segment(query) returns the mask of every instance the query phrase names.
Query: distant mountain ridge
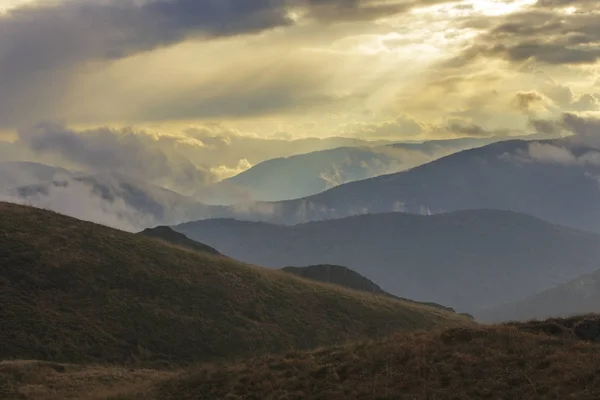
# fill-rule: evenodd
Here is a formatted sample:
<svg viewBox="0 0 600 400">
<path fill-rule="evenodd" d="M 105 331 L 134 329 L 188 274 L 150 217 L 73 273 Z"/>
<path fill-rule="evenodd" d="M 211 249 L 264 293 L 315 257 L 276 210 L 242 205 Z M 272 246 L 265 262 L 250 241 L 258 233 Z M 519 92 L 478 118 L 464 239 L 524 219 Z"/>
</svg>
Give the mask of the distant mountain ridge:
<svg viewBox="0 0 600 400">
<path fill-rule="evenodd" d="M 193 239 L 217 248 L 225 254 L 239 260 L 272 268 L 280 268 L 291 265 L 315 265 L 322 264 L 343 265 L 376 282 L 388 293 L 418 301 L 429 301 L 470 313 L 505 302 L 518 300 L 596 270 L 600 259 L 600 236 L 563 227 L 526 215 L 507 211 L 487 210 L 469 210 L 428 216 L 402 213 L 370 214 L 291 226 L 223 219 L 204 220 L 177 225 L 172 228 Z"/>
<path fill-rule="evenodd" d="M 474 209 L 494 209 L 520 212 L 541 218 L 551 222 L 578 229 L 600 233 L 600 165 L 594 161 L 600 153 L 597 149 L 565 139 L 540 141 L 508 140 L 456 153 L 406 171 L 344 184 L 318 194 L 300 199 L 278 202 L 245 204 L 246 214 L 239 213 L 240 206 L 219 210 L 218 217 L 224 217 L 289 225 L 369 213 L 378 213 L 396 211 L 424 214 Z"/>
<path fill-rule="evenodd" d="M 474 138 L 425 141 L 421 143 L 400 143 L 376 146 L 341 147 L 285 157 L 276 158 L 264 161 L 239 174 L 207 188 L 210 193 L 202 200 L 212 204 L 238 203 L 242 201 L 279 201 L 300 198 L 319 193 L 328 189 L 345 183 L 405 170 L 464 149 L 481 146 L 506 139 L 499 137 L 491 138 Z"/>
</svg>

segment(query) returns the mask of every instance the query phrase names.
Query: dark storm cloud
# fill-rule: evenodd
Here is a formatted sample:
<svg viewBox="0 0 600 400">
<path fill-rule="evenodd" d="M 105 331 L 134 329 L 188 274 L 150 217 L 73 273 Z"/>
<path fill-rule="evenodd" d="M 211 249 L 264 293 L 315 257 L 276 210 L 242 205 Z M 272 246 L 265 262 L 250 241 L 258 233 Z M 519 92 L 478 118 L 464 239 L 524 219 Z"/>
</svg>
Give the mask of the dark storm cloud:
<svg viewBox="0 0 600 400">
<path fill-rule="evenodd" d="M 561 115 L 559 119 L 555 120 L 531 119 L 530 123 L 539 133 L 543 133 L 551 135 L 567 133 L 573 135 L 568 138 L 572 143 L 580 143 L 600 149 L 600 119 L 592 117 L 585 117 L 570 112 L 566 112 Z"/>
<path fill-rule="evenodd" d="M 543 63 L 556 65 L 569 64 L 593 64 L 600 58 L 600 13 L 600 4 L 596 1 L 541 0 L 523 12 L 508 15 L 500 19 L 497 24 L 486 29 L 473 45 L 464 51 L 458 59 L 453 60 L 452 65 L 461 65 L 482 56 L 491 57 L 499 57 L 516 63 L 532 60 Z M 575 7 L 575 11 L 571 13 L 565 13 L 565 7 Z"/>
<path fill-rule="evenodd" d="M 291 23 L 286 16 L 283 1 L 265 0 L 192 0 L 150 1 L 142 4 L 121 0 L 106 2 L 72 1 L 60 4 L 24 6 L 0 17 L 0 85 L 2 92 L 0 99 L 0 122 L 4 125 L 26 122 L 29 115 L 54 118 L 61 109 L 61 101 L 78 68 L 90 62 L 113 60 L 177 43 L 192 37 L 215 37 L 257 32 Z"/>
<path fill-rule="evenodd" d="M 328 23 L 339 21 L 370 19 L 401 12 L 422 4 L 436 3 L 447 0 L 409 0 L 390 3 L 372 0 L 117 0 L 72 0 L 62 2 L 33 4 L 14 9 L 6 14 L 0 14 L 0 87 L 2 91 L 0 98 L 0 125 L 7 126 L 31 122 L 30 118 L 48 119 L 61 118 L 65 108 L 65 96 L 76 75 L 82 68 L 100 62 L 108 62 L 196 38 L 204 39 L 257 33 L 274 28 L 292 25 L 294 21 L 289 16 L 289 11 L 296 8 L 304 10 L 306 17 Z"/>
<path fill-rule="evenodd" d="M 383 17 L 405 12 L 417 7 L 422 7 L 442 3 L 450 2 L 452 0 L 405 0 L 385 2 L 374 0 L 307 0 L 303 1 L 294 1 L 294 3 L 303 3 L 309 8 L 309 15 L 319 20 L 331 21 L 342 20 L 369 20 Z"/>
</svg>

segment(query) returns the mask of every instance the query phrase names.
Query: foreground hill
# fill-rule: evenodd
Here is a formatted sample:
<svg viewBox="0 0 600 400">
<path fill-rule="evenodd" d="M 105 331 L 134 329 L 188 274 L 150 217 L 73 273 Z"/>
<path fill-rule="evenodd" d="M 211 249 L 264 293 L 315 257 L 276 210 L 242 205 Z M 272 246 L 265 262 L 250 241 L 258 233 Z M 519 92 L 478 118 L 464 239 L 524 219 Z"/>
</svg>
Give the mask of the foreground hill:
<svg viewBox="0 0 600 400">
<path fill-rule="evenodd" d="M 264 359 L 213 369 L 200 369 L 159 384 L 148 394 L 150 399 L 174 398 L 181 400 L 198 400 L 224 398 L 240 398 L 273 400 L 287 398 L 342 400 L 351 399 L 492 399 L 561 399 L 573 398 L 591 400 L 600 398 L 600 376 L 595 372 L 600 361 L 600 347 L 576 340 L 529 334 L 510 328 L 495 327 L 475 329 L 455 329 L 436 334 L 426 333 L 394 336 L 384 340 Z"/>
<path fill-rule="evenodd" d="M 274 400 L 287 399 L 369 400 L 392 399 L 406 400 L 423 399 L 455 400 L 504 399 L 570 399 L 593 400 L 600 398 L 600 376 L 597 371 L 600 360 L 600 345 L 590 343 L 588 336 L 571 333 L 567 327 L 583 325 L 585 321 L 568 321 L 554 320 L 520 325 L 465 329 L 459 328 L 426 333 L 398 334 L 377 340 L 304 352 L 296 351 L 277 356 L 264 357 L 221 365 L 205 365 L 178 371 L 127 370 L 117 367 L 87 367 L 27 361 L 0 363 L 0 382 L 4 381 L 4 397 L 25 400 L 38 400 L 37 394 L 43 393 L 45 400 L 62 400 L 66 398 L 117 400 L 151 400 L 174 399 L 183 400 L 248 399 Z M 560 329 L 548 330 L 549 325 Z"/>
<path fill-rule="evenodd" d="M 223 219 L 208 220 L 182 224 L 173 228 L 193 239 L 217 248 L 225 254 L 243 261 L 274 268 L 292 265 L 311 265 L 324 264 L 343 265 L 379 283 L 384 290 L 396 295 L 420 301 L 431 301 L 463 311 L 471 311 L 509 301 L 515 301 L 596 270 L 600 259 L 600 236 L 557 226 L 529 216 L 505 211 L 479 210 L 457 212 L 428 216 L 399 213 L 373 214 L 316 222 L 294 226 L 283 226 Z"/>
<path fill-rule="evenodd" d="M 0 319 L 0 360 L 17 358 L 79 362 L 129 362 L 160 363 L 220 359 L 285 350 L 291 348 L 307 348 L 399 330 L 423 329 L 469 324 L 467 320 L 441 310 L 309 281 L 287 274 L 238 263 L 230 259 L 176 247 L 161 241 L 84 222 L 50 212 L 12 204 L 0 203 Z"/>
<path fill-rule="evenodd" d="M 291 224 L 369 213 L 400 211 L 425 214 L 470 209 L 499 209 L 526 213 L 561 225 L 600 233 L 600 186 L 597 181 L 600 174 L 600 165 L 595 161 L 600 153 L 597 149 L 567 140 L 537 141 L 510 140 L 460 152 L 406 171 L 341 185 L 319 194 L 301 199 L 253 206 L 254 212 L 240 215 L 238 205 L 218 215 L 239 219 Z"/>
<path fill-rule="evenodd" d="M 524 320 L 536 318 L 563 317 L 575 314 L 588 313 L 600 313 L 600 270 L 599 270 L 541 292 L 522 300 L 496 306 L 482 311 L 478 316 L 482 321 L 491 322 L 497 322 L 513 320 Z"/>
<path fill-rule="evenodd" d="M 284 272 L 294 274 L 301 277 L 317 281 L 329 283 L 353 289 L 381 295 L 390 296 L 406 301 L 413 302 L 413 300 L 397 297 L 385 291 L 379 286 L 367 278 L 356 272 L 344 266 L 332 265 L 314 265 L 303 267 L 285 267 L 281 269 Z M 415 302 L 417 303 L 454 312 L 454 309 L 434 303 Z"/>
</svg>

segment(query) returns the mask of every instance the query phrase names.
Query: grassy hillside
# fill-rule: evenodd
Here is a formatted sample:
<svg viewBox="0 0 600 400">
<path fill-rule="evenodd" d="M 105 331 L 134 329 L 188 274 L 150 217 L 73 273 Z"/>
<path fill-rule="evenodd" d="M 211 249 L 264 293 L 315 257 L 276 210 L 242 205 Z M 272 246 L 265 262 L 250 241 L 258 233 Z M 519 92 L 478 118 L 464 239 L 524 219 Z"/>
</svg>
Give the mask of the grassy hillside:
<svg viewBox="0 0 600 400">
<path fill-rule="evenodd" d="M 148 228 L 138 234 L 140 235 L 161 240 L 171 244 L 189 249 L 214 255 L 220 255 L 220 253 L 215 249 L 211 247 L 190 239 L 185 235 L 175 231 L 169 227 L 165 226 L 159 226 L 154 228 Z"/>
<path fill-rule="evenodd" d="M 4 203 L 0 203 L 0 332 L 0 359 L 32 359 L 74 362 L 163 363 L 214 360 L 330 344 L 361 337 L 376 336 L 392 331 L 463 325 L 469 322 L 453 314 L 392 299 L 312 282 L 287 274 L 242 264 L 222 256 L 214 256 L 174 246 L 149 238 L 123 232 L 37 209 Z"/>
<path fill-rule="evenodd" d="M 242 261 L 273 268 L 279 268 L 290 265 L 313 265 L 324 264 L 343 265 L 378 283 L 383 290 L 395 295 L 419 301 L 429 301 L 473 313 L 498 304 L 519 300 L 598 269 L 600 257 L 600 236 L 562 227 L 524 214 L 494 210 L 467 210 L 428 216 L 402 213 L 369 214 L 339 219 L 289 226 L 224 219 L 197 221 L 179 225 L 173 228 L 193 239 L 217 248 L 229 256 Z"/>
<path fill-rule="evenodd" d="M 5 393 L 26 393 L 19 400 L 38 400 L 31 391 L 47 390 L 46 400 L 73 398 L 84 400 L 159 400 L 166 399 L 189 400 L 237 399 L 260 400 L 300 399 L 313 400 L 397 400 L 564 399 L 593 400 L 600 398 L 600 376 L 597 372 L 600 364 L 600 346 L 552 331 L 544 333 L 548 324 L 569 325 L 581 319 L 570 321 L 542 321 L 524 325 L 469 328 L 455 328 L 426 333 L 396 334 L 383 339 L 303 352 L 294 352 L 221 365 L 205 365 L 178 371 L 162 372 L 143 370 L 127 371 L 117 368 L 81 367 L 43 363 L 0 363 L 0 378 L 5 380 Z"/>
</svg>

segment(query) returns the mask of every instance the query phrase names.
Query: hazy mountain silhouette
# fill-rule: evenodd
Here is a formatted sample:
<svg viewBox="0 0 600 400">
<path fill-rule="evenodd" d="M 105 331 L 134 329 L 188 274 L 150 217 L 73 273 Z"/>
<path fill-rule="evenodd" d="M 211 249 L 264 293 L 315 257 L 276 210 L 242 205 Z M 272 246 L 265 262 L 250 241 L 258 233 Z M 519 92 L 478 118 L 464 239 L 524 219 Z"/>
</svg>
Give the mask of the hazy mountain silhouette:
<svg viewBox="0 0 600 400">
<path fill-rule="evenodd" d="M 577 314 L 594 313 L 600 313 L 600 270 L 598 270 L 552 288 L 522 300 L 501 305 L 479 312 L 477 317 L 483 321 L 490 322 L 498 322 L 502 321 L 538 319 L 552 317 L 563 317 Z"/>
<path fill-rule="evenodd" d="M 232 208 L 229 212 L 231 218 L 290 224 L 336 218 L 359 214 L 398 211 L 423 214 L 470 209 L 500 209 L 526 213 L 558 224 L 600 233 L 600 163 L 596 162 L 597 150 L 583 145 L 576 145 L 566 140 L 534 141 L 510 140 L 459 152 L 407 171 L 341 185 L 319 194 L 296 200 L 271 203 L 258 203 L 251 205 L 260 212 L 251 212 L 241 215 Z M 220 216 L 228 216 L 221 211 Z"/>
<path fill-rule="evenodd" d="M 483 210 L 471 210 L 427 216 L 401 213 L 372 214 L 291 226 L 284 226 L 224 219 L 197 221 L 173 227 L 193 239 L 217 248 L 225 254 L 243 261 L 275 268 L 291 265 L 309 265 L 326 264 L 343 265 L 379 283 L 384 290 L 396 295 L 419 301 L 431 301 L 463 311 L 473 311 L 501 303 L 518 300 L 597 269 L 600 256 L 600 236 L 561 227 L 527 215 L 505 211 Z"/>
<path fill-rule="evenodd" d="M 454 152 L 507 139 L 494 136 L 494 138 L 472 138 L 428 141 L 421 143 L 402 143 L 378 146 L 343 147 L 272 159 L 262 162 L 239 174 L 216 184 L 207 189 L 210 193 L 201 198 L 211 204 L 225 204 L 246 201 L 278 201 L 299 198 L 319 193 L 341 184 L 405 170 L 425 163 Z"/>
</svg>

